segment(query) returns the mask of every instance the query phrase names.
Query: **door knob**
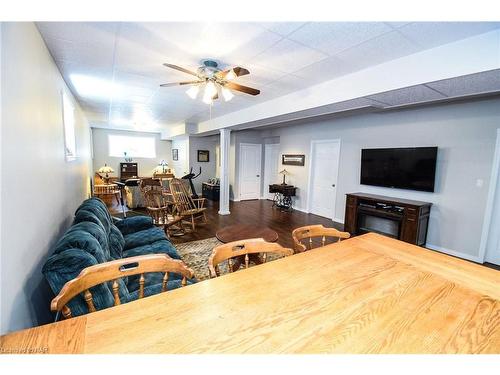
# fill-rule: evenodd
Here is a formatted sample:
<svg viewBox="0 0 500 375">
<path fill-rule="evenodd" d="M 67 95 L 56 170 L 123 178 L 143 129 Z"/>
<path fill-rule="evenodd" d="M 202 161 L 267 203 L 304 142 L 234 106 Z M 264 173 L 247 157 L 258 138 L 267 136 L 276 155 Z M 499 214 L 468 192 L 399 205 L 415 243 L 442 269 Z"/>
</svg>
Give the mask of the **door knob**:
<svg viewBox="0 0 500 375">
<path fill-rule="evenodd" d="M 335 187 L 337 185 L 333 184 L 332 183 L 332 187 Z"/>
<path fill-rule="evenodd" d="M 256 175 L 256 177 L 260 177 L 260 175 Z"/>
</svg>

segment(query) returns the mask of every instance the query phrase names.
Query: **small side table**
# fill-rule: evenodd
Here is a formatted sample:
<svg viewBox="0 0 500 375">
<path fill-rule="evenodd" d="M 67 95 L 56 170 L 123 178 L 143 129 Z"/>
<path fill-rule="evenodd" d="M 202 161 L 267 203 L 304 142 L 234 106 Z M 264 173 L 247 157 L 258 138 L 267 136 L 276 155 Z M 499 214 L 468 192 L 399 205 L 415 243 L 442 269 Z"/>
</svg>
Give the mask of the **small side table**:
<svg viewBox="0 0 500 375">
<path fill-rule="evenodd" d="M 273 184 L 269 186 L 269 193 L 274 193 L 273 203 L 273 207 L 276 206 L 284 210 L 289 211 L 293 211 L 293 206 L 292 197 L 296 195 L 296 190 L 297 188 L 291 185 L 285 184 Z"/>
</svg>

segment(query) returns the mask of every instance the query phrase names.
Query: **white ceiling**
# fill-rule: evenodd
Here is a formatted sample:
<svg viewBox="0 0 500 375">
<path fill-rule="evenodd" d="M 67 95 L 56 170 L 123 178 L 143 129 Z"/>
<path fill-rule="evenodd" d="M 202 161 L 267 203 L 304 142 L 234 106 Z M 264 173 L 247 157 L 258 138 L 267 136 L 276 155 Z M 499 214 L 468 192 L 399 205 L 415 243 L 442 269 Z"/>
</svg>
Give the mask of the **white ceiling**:
<svg viewBox="0 0 500 375">
<path fill-rule="evenodd" d="M 181 122 L 196 123 L 219 116 L 308 87 L 312 85 L 397 58 L 499 28 L 500 23 L 470 23 L 450 22 L 432 23 L 378 22 L 350 23 L 344 22 L 322 23 L 139 23 L 104 23 L 42 22 L 37 25 L 64 78 L 82 106 L 93 126 L 156 131 Z M 166 68 L 162 64 L 167 62 L 195 70 L 206 57 L 217 60 L 222 67 L 242 66 L 250 70 L 250 75 L 238 78 L 235 82 L 261 89 L 261 94 L 255 97 L 238 93 L 231 102 L 217 101 L 211 108 L 200 100 L 192 100 L 185 93 L 186 87 L 159 88 L 159 84 L 190 79 L 189 75 Z M 396 105 L 431 97 L 437 99 L 448 96 L 447 89 L 459 93 L 467 89 L 465 80 L 451 88 L 440 83 L 409 88 L 396 97 L 383 93 L 371 96 L 371 100 L 386 105 Z M 96 95 L 78 92 L 70 79 L 75 75 L 94 78 L 114 88 L 109 93 L 100 86 L 95 86 Z M 494 85 L 489 78 L 482 85 Z"/>
</svg>

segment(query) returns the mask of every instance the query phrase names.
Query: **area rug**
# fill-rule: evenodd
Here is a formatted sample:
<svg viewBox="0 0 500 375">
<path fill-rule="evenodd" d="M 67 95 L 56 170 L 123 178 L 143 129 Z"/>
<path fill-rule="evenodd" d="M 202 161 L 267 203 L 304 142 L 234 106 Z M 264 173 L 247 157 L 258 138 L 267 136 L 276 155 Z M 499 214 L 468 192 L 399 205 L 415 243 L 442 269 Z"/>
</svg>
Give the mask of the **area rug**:
<svg viewBox="0 0 500 375">
<path fill-rule="evenodd" d="M 216 237 L 178 244 L 174 245 L 186 265 L 193 270 L 198 281 L 201 281 L 209 279 L 208 260 L 212 252 L 213 248 L 222 244 Z M 227 274 L 227 262 L 222 262 L 219 266 L 220 275 Z M 279 255 L 269 254 L 267 260 L 267 261 L 271 261 L 280 257 Z M 250 262 L 249 267 L 255 266 Z"/>
</svg>

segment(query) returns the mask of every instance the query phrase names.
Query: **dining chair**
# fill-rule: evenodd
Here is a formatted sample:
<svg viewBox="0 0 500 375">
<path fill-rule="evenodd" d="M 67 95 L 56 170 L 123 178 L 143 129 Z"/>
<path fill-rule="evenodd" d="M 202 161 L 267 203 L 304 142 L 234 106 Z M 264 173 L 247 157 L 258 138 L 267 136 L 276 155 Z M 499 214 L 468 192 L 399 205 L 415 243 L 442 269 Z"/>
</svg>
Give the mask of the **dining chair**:
<svg viewBox="0 0 500 375">
<path fill-rule="evenodd" d="M 294 229 L 292 233 L 292 238 L 294 243 L 294 247 L 296 252 L 303 252 L 310 249 L 314 248 L 314 243 L 313 239 L 321 237 L 321 246 L 325 246 L 327 242 L 327 238 L 332 238 L 338 242 L 343 239 L 350 238 L 350 233 L 346 232 L 342 232 L 334 228 L 327 228 L 322 225 L 311 225 Z M 308 246 L 302 243 L 304 239 L 307 241 Z"/>
<path fill-rule="evenodd" d="M 112 290 L 114 301 L 114 306 L 120 305 L 121 301 L 119 293 L 119 285 L 118 280 L 122 278 L 136 275 L 140 275 L 138 297 L 140 299 L 144 297 L 145 279 L 144 274 L 148 273 L 159 272 L 164 273 L 162 281 L 161 292 L 166 292 L 170 273 L 174 273 L 182 275 L 181 286 L 187 286 L 187 280 L 194 277 L 193 271 L 186 266 L 182 261 L 173 259 L 165 254 L 150 254 L 120 259 L 95 265 L 83 269 L 77 277 L 67 282 L 56 297 L 51 301 L 51 310 L 58 313 L 62 312 L 64 318 L 71 318 L 72 314 L 70 309 L 67 305 L 71 299 L 83 293 L 83 297 L 87 305 L 89 313 L 96 311 L 93 300 L 93 296 L 90 290 L 94 286 L 108 282 L 112 282 Z"/>
<path fill-rule="evenodd" d="M 207 223 L 206 213 L 205 215 L 206 207 L 205 206 L 206 198 L 192 198 L 188 192 L 184 184 L 181 179 L 174 178 L 169 181 L 170 193 L 178 215 L 184 218 L 188 218 L 193 231 L 195 230 L 195 219 L 202 219 L 204 223 Z"/>
<path fill-rule="evenodd" d="M 278 244 L 264 241 L 262 238 L 254 238 L 231 242 L 215 247 L 210 255 L 208 263 L 210 278 L 214 278 L 220 276 L 220 270 L 219 266 L 222 262 L 226 262 L 227 266 L 228 272 L 232 273 L 233 267 L 232 262 L 234 257 L 244 257 L 245 268 L 249 268 L 249 254 L 262 254 L 262 261 L 264 264 L 267 260 L 268 253 L 285 256 L 293 255 L 293 250 L 289 248 L 285 248 Z"/>
</svg>

